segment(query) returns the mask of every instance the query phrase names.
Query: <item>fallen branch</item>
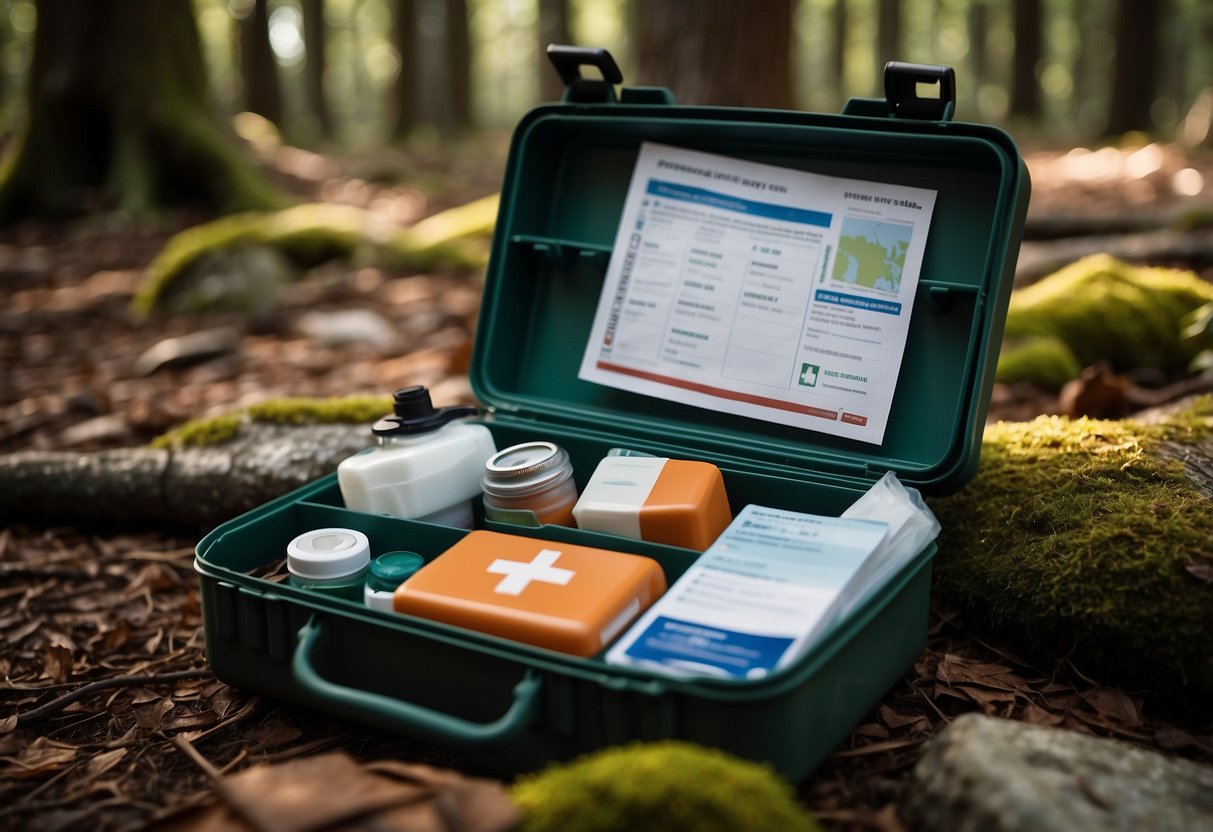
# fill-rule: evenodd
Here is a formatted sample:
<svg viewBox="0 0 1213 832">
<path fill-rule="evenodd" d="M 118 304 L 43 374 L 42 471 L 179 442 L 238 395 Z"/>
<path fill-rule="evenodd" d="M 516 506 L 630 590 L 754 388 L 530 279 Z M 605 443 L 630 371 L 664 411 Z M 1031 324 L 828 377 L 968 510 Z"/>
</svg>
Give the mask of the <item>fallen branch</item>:
<svg viewBox="0 0 1213 832">
<path fill-rule="evenodd" d="M 335 470 L 340 461 L 372 443 L 365 425 L 330 424 L 290 425 L 255 423 L 245 425 L 233 439 L 211 447 L 187 447 L 174 450 L 146 448 L 119 449 L 88 454 L 46 451 L 26 451 L 0 457 L 0 517 L 9 521 L 35 518 L 207 529 Z"/>
<path fill-rule="evenodd" d="M 1015 277 L 1015 287 L 1026 286 L 1075 261 L 1094 254 L 1106 253 L 1118 259 L 1137 264 L 1183 263 L 1187 268 L 1198 268 L 1213 263 L 1213 228 L 1203 228 L 1193 231 L 1181 231 L 1165 229 L 1126 234 L 1098 235 L 1026 242 L 1021 245 Z"/>
</svg>

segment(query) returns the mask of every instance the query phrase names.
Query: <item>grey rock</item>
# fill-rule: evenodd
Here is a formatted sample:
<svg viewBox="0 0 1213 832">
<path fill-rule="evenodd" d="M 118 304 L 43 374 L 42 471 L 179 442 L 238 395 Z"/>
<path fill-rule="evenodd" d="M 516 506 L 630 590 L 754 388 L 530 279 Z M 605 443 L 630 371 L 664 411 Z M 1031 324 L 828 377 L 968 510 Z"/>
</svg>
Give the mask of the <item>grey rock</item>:
<svg viewBox="0 0 1213 832">
<path fill-rule="evenodd" d="M 1119 741 L 1064 730 L 970 714 L 959 717 L 929 744 L 907 783 L 901 810 L 913 829 L 923 832 L 1076 832 L 1082 830 L 1185 832 L 1213 829 L 1213 768 L 1166 756 Z"/>
<path fill-rule="evenodd" d="M 384 351 L 391 351 L 397 339 L 397 334 L 391 324 L 382 316 L 369 309 L 350 309 L 333 311 L 310 312 L 300 317 L 295 327 L 301 334 L 326 346 L 336 346 L 348 344 L 366 344 Z"/>
<path fill-rule="evenodd" d="M 241 334 L 232 327 L 220 327 L 164 339 L 147 350 L 136 359 L 135 369 L 138 374 L 146 376 L 166 368 L 190 366 L 235 352 L 240 348 Z"/>
<path fill-rule="evenodd" d="M 226 310 L 247 313 L 256 318 L 271 319 L 280 311 L 285 301 L 286 290 L 296 277 L 297 269 L 283 253 L 270 246 L 250 245 L 208 251 L 200 256 L 172 281 L 159 302 L 164 310 L 171 313 L 195 313 L 213 310 Z"/>
</svg>

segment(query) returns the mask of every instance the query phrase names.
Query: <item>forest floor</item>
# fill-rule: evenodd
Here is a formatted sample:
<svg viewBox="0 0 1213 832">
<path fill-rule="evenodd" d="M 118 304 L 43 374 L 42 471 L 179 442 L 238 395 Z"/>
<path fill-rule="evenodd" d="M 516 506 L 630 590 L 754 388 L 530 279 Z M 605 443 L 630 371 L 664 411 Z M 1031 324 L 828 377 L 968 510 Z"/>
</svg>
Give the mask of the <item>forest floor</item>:
<svg viewBox="0 0 1213 832">
<path fill-rule="evenodd" d="M 360 760 L 397 759 L 444 764 L 443 751 L 230 688 L 207 671 L 193 554 L 196 534 L 158 529 L 79 528 L 16 524 L 0 531 L 0 823 L 0 829 L 134 829 L 167 812 L 218 801 L 212 776 L 341 748 Z M 145 268 L 171 233 L 197 220 L 182 213 L 151 228 L 98 219 L 62 224 L 28 222 L 0 231 L 0 454 L 33 448 L 85 451 L 140 444 L 187 419 L 226 411 L 267 397 L 381 394 L 405 383 L 444 384 L 451 395 L 461 393 L 483 275 L 406 275 L 331 263 L 294 284 L 278 314 L 252 322 L 237 313 L 135 320 L 129 306 Z M 934 608 L 927 647 L 914 666 L 797 793 L 827 828 L 900 830 L 895 801 L 924 743 L 959 713 L 976 710 L 1025 721 L 1058 724 L 1213 763 L 1213 726 L 1168 717 L 1146 692 L 1111 689 L 1070 663 L 1041 668 L 970 628 L 948 609 Z M 504 152 L 495 144 L 489 152 L 382 155 L 343 160 L 287 149 L 265 151 L 285 183 L 307 198 L 359 204 L 403 223 L 497 189 Z M 1213 190 L 1213 158 L 1157 144 L 1143 150 L 1100 152 L 1031 151 L 1034 218 L 1166 215 L 1198 203 L 1185 196 L 1197 175 Z M 311 313 L 369 309 L 390 323 L 392 336 L 378 342 L 318 343 L 303 321 Z M 164 339 L 202 330 L 236 331 L 239 345 L 205 359 L 150 367 L 139 357 Z M 1049 396 L 999 391 L 990 418 L 1053 411 L 1058 403 Z M 82 699 L 59 699 L 90 684 Z"/>
</svg>

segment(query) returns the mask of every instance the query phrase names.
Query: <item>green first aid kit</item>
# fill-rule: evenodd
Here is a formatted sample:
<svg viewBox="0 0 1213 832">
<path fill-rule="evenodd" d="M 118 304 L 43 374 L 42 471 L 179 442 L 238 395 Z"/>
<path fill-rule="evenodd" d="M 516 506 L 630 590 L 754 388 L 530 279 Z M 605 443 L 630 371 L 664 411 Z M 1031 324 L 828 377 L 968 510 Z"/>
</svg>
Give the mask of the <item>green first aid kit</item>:
<svg viewBox="0 0 1213 832">
<path fill-rule="evenodd" d="M 484 427 L 498 450 L 524 445 L 564 449 L 579 494 L 611 452 L 709 463 L 719 469 L 732 516 L 751 506 L 836 518 L 888 472 L 927 495 L 960 489 L 975 471 L 1029 195 L 1029 176 L 1012 139 L 995 127 L 954 121 L 954 76 L 948 68 L 892 63 L 886 69 L 886 98 L 851 100 L 840 115 L 675 104 L 667 89 L 624 87 L 614 62 L 604 50 L 551 47 L 548 52 L 567 85 L 563 101 L 533 109 L 518 124 L 508 159 L 472 361 L 471 384 L 485 408 L 460 425 Z M 624 619 L 616 617 L 579 656 L 389 608 L 375 608 L 349 596 L 260 577 L 309 531 L 312 549 L 348 541 L 350 574 L 384 552 L 415 552 L 428 564 L 472 534 L 503 533 L 526 538 L 553 597 L 574 573 L 560 547 L 618 552 L 654 560 L 670 586 L 702 556 L 696 549 L 555 523 L 519 526 L 516 514 L 487 512 L 480 493 L 470 500 L 473 531 L 435 515 L 419 521 L 349 507 L 335 473 L 219 526 L 197 546 L 208 659 L 220 680 L 433 744 L 447 761 L 504 776 L 631 740 L 683 739 L 769 763 L 793 781 L 808 775 L 905 673 L 925 646 L 933 543 L 916 554 L 788 665 L 751 677 L 676 676 L 609 662 L 597 645 L 617 636 Z M 517 597 L 529 583 L 490 558 L 489 570 Z M 615 521 L 607 498 L 591 514 Z"/>
</svg>

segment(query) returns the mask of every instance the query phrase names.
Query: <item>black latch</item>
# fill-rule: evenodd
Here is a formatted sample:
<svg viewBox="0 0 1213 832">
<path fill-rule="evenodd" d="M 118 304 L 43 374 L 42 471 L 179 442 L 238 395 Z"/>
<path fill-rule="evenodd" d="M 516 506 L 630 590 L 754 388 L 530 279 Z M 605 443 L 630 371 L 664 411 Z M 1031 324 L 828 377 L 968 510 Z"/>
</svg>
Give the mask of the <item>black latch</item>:
<svg viewBox="0 0 1213 832">
<path fill-rule="evenodd" d="M 915 64 L 892 61 L 886 64 L 884 73 L 885 83 L 885 93 L 891 115 L 896 118 L 917 119 L 935 121 L 950 121 L 955 109 L 955 72 L 951 67 L 932 65 Z"/>
<path fill-rule="evenodd" d="M 564 101 L 578 103 L 612 102 L 616 100 L 615 85 L 622 83 L 622 73 L 612 55 L 604 48 L 599 47 L 591 48 L 557 44 L 551 44 L 546 49 L 547 56 L 566 86 Z M 581 71 L 582 66 L 589 66 L 597 69 L 601 78 L 583 77 Z"/>
</svg>

